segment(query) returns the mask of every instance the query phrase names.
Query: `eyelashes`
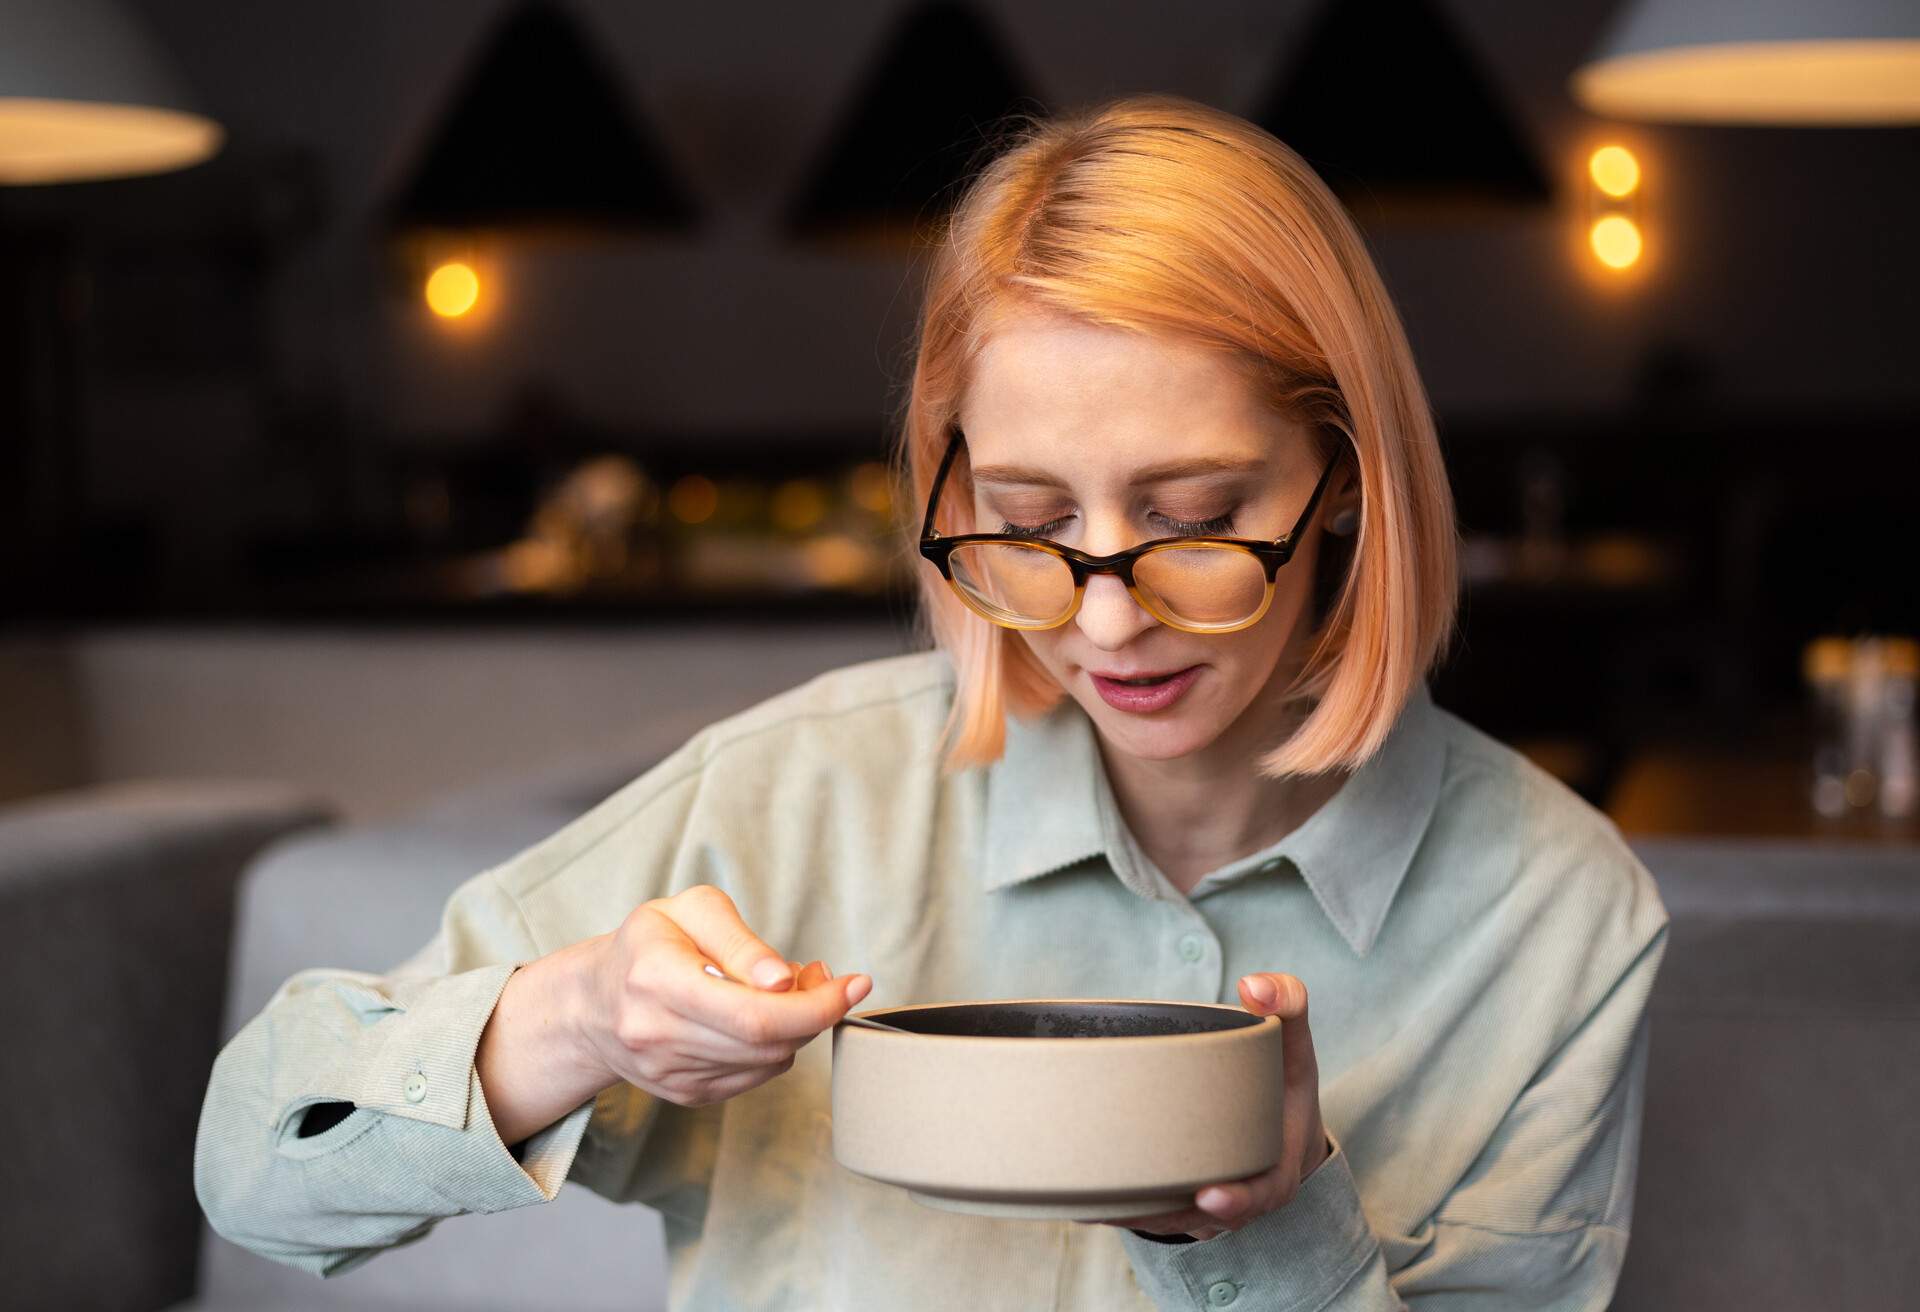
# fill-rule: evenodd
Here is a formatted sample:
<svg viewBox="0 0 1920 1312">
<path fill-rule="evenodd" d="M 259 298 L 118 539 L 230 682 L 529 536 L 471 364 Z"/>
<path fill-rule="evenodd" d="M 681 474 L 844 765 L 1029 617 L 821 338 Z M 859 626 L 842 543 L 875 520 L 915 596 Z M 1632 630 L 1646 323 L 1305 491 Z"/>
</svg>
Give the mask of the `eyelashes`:
<svg viewBox="0 0 1920 1312">
<path fill-rule="evenodd" d="M 1065 517 L 1038 525 L 1028 526 L 1014 524 L 1010 522 L 1003 522 L 998 532 L 1005 534 L 1024 536 L 1046 536 L 1068 521 Z"/>
<path fill-rule="evenodd" d="M 1230 512 L 1204 521 L 1181 521 L 1162 516 L 1162 520 L 1179 535 L 1192 536 L 1209 536 L 1230 535 L 1233 528 L 1233 520 Z"/>
<path fill-rule="evenodd" d="M 1212 518 L 1198 521 L 1179 520 L 1163 515 L 1152 516 L 1168 527 L 1174 536 L 1218 536 L 1231 535 L 1234 527 L 1232 511 Z M 1037 525 L 1020 525 L 1003 521 L 998 531 L 1004 534 L 1024 536 L 1047 536 L 1072 520 L 1070 516 L 1065 516 Z"/>
</svg>

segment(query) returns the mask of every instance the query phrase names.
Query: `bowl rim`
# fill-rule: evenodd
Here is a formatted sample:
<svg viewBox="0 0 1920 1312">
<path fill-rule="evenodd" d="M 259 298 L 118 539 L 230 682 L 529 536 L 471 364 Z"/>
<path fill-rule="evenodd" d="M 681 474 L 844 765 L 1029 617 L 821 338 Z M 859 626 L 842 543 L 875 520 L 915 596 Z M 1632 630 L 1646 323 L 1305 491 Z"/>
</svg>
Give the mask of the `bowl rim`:
<svg viewBox="0 0 1920 1312">
<path fill-rule="evenodd" d="M 1003 998 L 902 1004 L 847 1013 L 851 1015 L 886 1020 L 889 1016 L 914 1011 L 969 1006 L 1092 1004 L 1146 1005 L 1229 1011 L 1252 1018 L 1253 1023 L 1222 1029 L 1180 1034 L 1140 1035 L 1110 1035 L 1083 1037 L 1026 1037 L 1015 1035 L 893 1034 L 836 1021 L 833 1033 L 858 1034 L 891 1041 L 910 1039 L 925 1042 L 954 1042 L 984 1044 L 1019 1045 L 1022 1050 L 1070 1045 L 1081 1052 L 1090 1044 L 1146 1042 L 1190 1044 L 1246 1041 L 1243 1036 L 1281 1027 L 1283 1021 L 1276 1015 L 1260 1016 L 1234 1004 L 1144 998 Z"/>
</svg>

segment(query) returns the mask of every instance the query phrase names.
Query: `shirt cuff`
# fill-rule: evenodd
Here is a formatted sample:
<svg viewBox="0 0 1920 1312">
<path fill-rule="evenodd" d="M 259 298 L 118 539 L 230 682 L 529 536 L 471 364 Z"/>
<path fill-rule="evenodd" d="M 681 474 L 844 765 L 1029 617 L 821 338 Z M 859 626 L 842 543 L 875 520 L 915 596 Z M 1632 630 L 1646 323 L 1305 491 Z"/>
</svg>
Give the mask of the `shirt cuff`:
<svg viewBox="0 0 1920 1312">
<path fill-rule="evenodd" d="M 1327 1306 L 1380 1251 L 1366 1220 L 1348 1161 L 1338 1143 L 1329 1135 L 1332 1153 L 1303 1183 L 1291 1203 L 1213 1238 L 1184 1245 L 1159 1244 L 1125 1228 L 1120 1237 L 1140 1285 L 1160 1309 L 1213 1309 L 1230 1305 L 1270 1309 L 1274 1312 L 1315 1312 Z"/>
<path fill-rule="evenodd" d="M 462 1213 L 491 1213 L 553 1200 L 564 1183 L 594 1107 L 591 1099 L 521 1142 L 518 1159 L 501 1140 L 488 1109 L 477 1068 L 469 1076 L 469 1115 L 466 1130 L 455 1133 L 434 1126 L 392 1137 L 415 1170 Z"/>
<path fill-rule="evenodd" d="M 523 1141 L 516 1155 L 502 1142 L 489 1110 L 475 1060 L 479 1039 L 518 963 L 509 961 L 432 979 L 382 980 L 347 975 L 327 981 L 352 1012 L 349 1023 L 365 1030 L 365 1040 L 345 1058 L 343 1068 L 313 1076 L 313 1086 L 285 1092 L 276 1121 L 281 1152 L 302 1157 L 328 1147 L 330 1136 L 347 1132 L 346 1123 L 308 1141 L 294 1137 L 294 1112 L 317 1101 L 351 1101 L 359 1109 L 349 1120 L 363 1123 L 374 1112 L 388 1119 L 383 1144 L 406 1162 L 412 1173 L 459 1212 L 493 1212 L 551 1200 L 567 1177 L 595 1104 L 591 1098 Z"/>
</svg>

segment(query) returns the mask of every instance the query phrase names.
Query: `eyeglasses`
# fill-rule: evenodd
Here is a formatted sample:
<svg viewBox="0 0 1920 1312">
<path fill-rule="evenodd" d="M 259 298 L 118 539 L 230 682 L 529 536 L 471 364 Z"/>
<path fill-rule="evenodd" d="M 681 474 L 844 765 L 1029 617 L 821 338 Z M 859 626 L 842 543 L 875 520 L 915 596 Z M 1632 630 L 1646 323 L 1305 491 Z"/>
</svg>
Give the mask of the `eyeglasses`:
<svg viewBox="0 0 1920 1312">
<path fill-rule="evenodd" d="M 918 548 L 969 608 L 1000 627 L 1043 631 L 1066 623 L 1078 612 L 1091 574 L 1118 575 L 1136 603 L 1164 624 L 1183 631 L 1204 634 L 1232 633 L 1257 623 L 1271 605 L 1277 570 L 1289 561 L 1328 484 L 1338 459 L 1328 462 L 1296 524 L 1283 536 L 1272 541 L 1216 536 L 1158 538 L 1107 556 L 1093 556 L 1049 539 L 1013 534 L 938 535 L 934 530 L 935 508 L 965 435 L 955 429 L 930 492 Z"/>
</svg>

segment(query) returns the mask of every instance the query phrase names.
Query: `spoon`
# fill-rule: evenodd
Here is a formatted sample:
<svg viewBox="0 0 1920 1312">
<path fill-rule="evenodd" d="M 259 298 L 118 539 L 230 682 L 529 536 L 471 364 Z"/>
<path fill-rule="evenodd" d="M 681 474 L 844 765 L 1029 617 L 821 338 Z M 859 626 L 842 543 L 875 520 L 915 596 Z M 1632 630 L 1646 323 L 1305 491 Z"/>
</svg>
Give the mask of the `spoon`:
<svg viewBox="0 0 1920 1312">
<path fill-rule="evenodd" d="M 850 1014 L 842 1018 L 841 1023 L 897 1033 L 911 1034 L 916 1032 L 875 1020 Z"/>
<path fill-rule="evenodd" d="M 915 1032 L 879 1021 L 849 1014 L 843 1017 L 840 1023 L 896 1033 L 910 1034 Z M 713 964 L 708 963 L 702 967 L 707 973 L 721 979 L 732 979 Z"/>
</svg>

